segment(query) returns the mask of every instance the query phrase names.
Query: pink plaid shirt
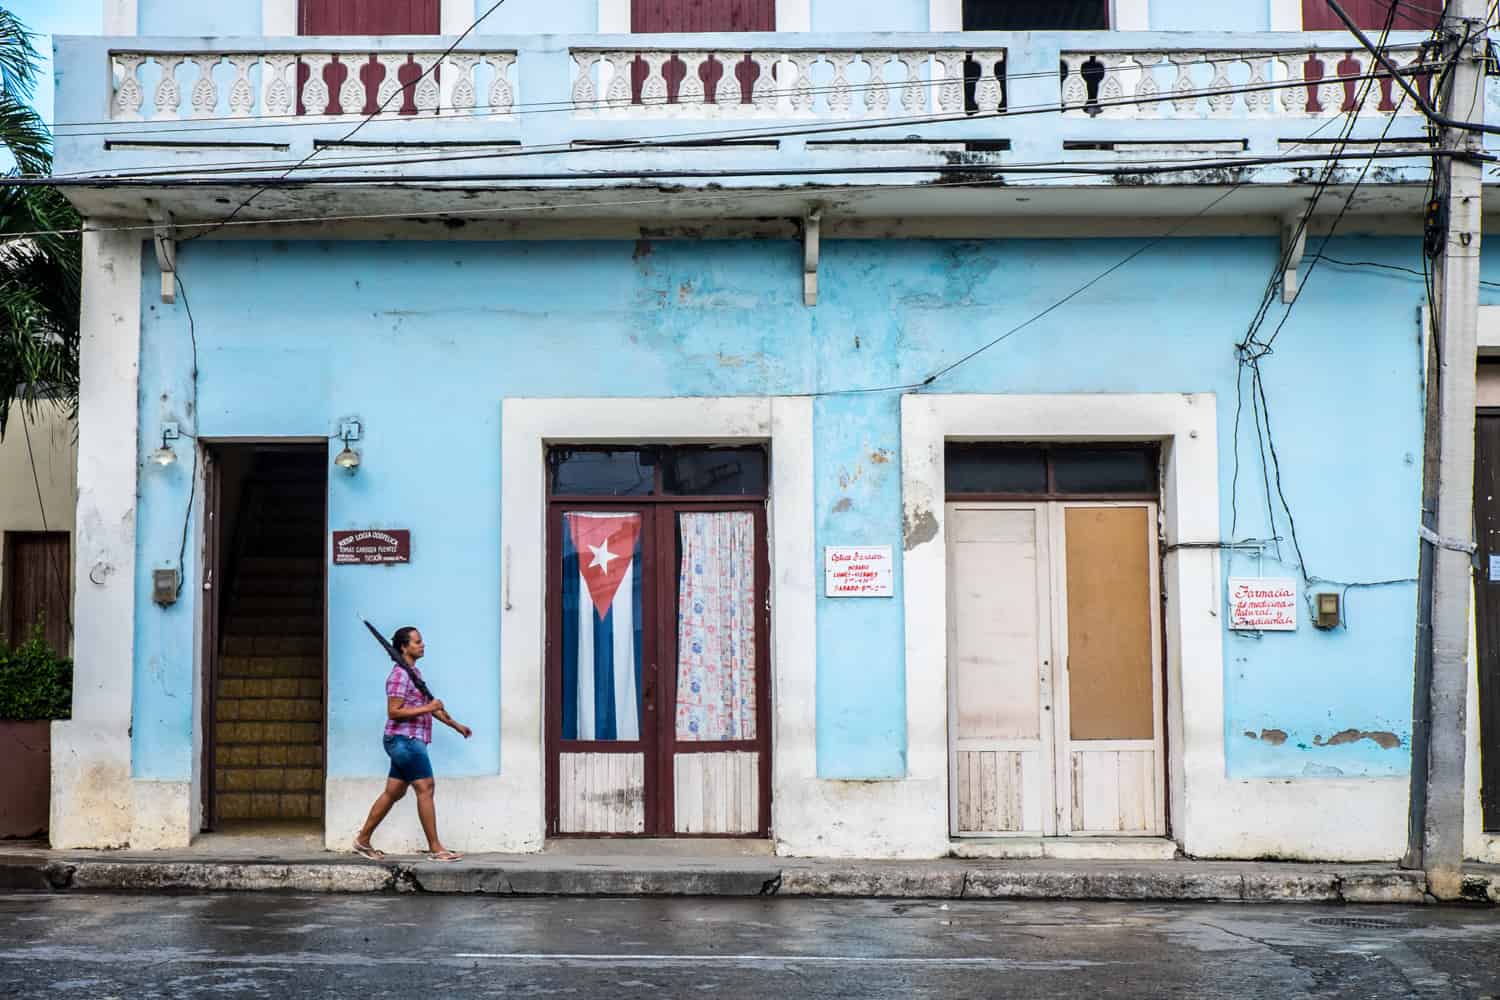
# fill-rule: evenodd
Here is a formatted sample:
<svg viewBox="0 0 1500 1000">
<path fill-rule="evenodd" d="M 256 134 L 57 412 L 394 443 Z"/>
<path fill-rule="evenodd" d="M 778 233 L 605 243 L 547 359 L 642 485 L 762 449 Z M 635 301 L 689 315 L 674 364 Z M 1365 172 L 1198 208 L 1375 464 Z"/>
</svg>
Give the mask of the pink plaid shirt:
<svg viewBox="0 0 1500 1000">
<path fill-rule="evenodd" d="M 419 707 L 428 703 L 428 699 L 421 694 L 404 668 L 394 664 L 385 685 L 387 698 L 402 698 L 401 708 Z M 432 715 L 428 713 L 414 718 L 402 719 L 387 719 L 383 734 L 412 737 L 430 745 L 432 729 Z M 414 673 L 421 678 L 420 669 L 412 667 Z"/>
</svg>

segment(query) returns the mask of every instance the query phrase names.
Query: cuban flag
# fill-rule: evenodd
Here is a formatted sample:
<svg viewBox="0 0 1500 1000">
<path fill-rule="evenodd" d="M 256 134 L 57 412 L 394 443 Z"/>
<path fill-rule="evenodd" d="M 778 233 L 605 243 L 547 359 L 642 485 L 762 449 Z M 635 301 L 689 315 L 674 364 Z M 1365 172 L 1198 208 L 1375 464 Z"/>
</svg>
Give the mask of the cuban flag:
<svg viewBox="0 0 1500 1000">
<path fill-rule="evenodd" d="M 562 740 L 636 741 L 640 739 L 640 696 L 642 661 L 642 576 L 640 568 L 641 515 L 580 512 L 564 513 L 562 585 Z"/>
</svg>

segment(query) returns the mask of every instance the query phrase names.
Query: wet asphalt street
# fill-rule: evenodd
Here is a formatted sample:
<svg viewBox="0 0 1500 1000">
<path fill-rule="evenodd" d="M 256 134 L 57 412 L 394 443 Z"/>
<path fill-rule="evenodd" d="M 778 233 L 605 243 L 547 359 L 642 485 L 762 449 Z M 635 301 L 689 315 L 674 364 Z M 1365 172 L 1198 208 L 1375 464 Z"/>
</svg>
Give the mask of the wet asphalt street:
<svg viewBox="0 0 1500 1000">
<path fill-rule="evenodd" d="M 530 899 L 442 896 L 149 895 L 0 895 L 0 996 L 9 998 L 302 997 L 919 997 L 1500 997 L 1500 910 L 1445 908 L 873 901 L 636 899 Z"/>
</svg>

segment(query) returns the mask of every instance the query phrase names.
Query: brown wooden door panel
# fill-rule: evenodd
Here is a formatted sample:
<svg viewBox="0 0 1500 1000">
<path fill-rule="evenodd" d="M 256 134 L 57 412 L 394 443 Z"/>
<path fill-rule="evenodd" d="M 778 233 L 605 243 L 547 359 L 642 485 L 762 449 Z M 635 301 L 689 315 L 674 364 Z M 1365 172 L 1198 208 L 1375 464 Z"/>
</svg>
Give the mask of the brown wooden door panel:
<svg viewBox="0 0 1500 1000">
<path fill-rule="evenodd" d="M 1376 31 L 1384 29 L 1393 2 L 1397 4 L 1395 17 L 1392 24 L 1392 30 L 1419 30 L 1435 27 L 1441 18 L 1438 12 L 1443 0 L 1433 0 L 1415 5 L 1397 0 L 1341 0 L 1341 5 L 1361 29 Z M 1324 0 L 1303 0 L 1303 30 L 1346 30 L 1345 25 Z"/>
<path fill-rule="evenodd" d="M 662 33 L 775 31 L 775 0 L 632 0 L 631 29 L 633 33 Z"/>
<path fill-rule="evenodd" d="M 39 622 L 42 626 L 44 639 L 56 650 L 67 653 L 71 634 L 70 605 L 70 566 L 69 535 L 65 532 L 15 532 L 7 534 L 5 541 L 4 626 L 7 639 L 11 644 L 19 644 L 29 639 L 33 629 Z"/>
<path fill-rule="evenodd" d="M 677 770 L 685 769 L 711 783 L 719 773 L 735 775 L 743 791 L 743 816 L 754 812 L 754 835 L 769 835 L 771 761 L 770 732 L 768 562 L 764 501 L 723 503 L 673 499 L 599 500 L 553 501 L 548 517 L 547 670 L 547 822 L 549 835 L 639 834 L 674 837 L 682 827 L 675 812 Z M 754 567 L 755 727 L 752 739 L 716 741 L 678 741 L 676 731 L 679 571 L 682 552 L 677 520 L 682 513 L 744 511 L 751 514 L 755 540 Z M 564 721 L 565 699 L 577 696 L 564 680 L 564 621 L 582 605 L 565 607 L 564 584 L 571 565 L 564 566 L 564 514 L 579 512 L 638 514 L 640 547 L 641 699 L 639 740 L 565 739 L 566 733 L 581 734 L 580 723 Z M 638 827 L 617 808 L 621 781 L 639 789 L 645 814 Z M 732 759 L 735 753 L 754 754 L 752 775 L 745 761 Z M 580 805 L 581 797 L 609 808 Z M 578 823 L 597 823 L 601 828 L 579 828 Z"/>
<path fill-rule="evenodd" d="M 299 15 L 299 30 L 301 35 L 434 35 L 440 33 L 440 0 L 300 0 Z"/>
<path fill-rule="evenodd" d="M 1481 746 L 1481 797 L 1483 812 L 1483 828 L 1487 831 L 1500 831 L 1500 572 L 1492 572 L 1492 561 L 1500 565 L 1500 413 L 1480 413 L 1476 422 L 1475 513 L 1478 567 L 1475 577 L 1475 610 L 1477 637 L 1479 723 Z"/>
</svg>

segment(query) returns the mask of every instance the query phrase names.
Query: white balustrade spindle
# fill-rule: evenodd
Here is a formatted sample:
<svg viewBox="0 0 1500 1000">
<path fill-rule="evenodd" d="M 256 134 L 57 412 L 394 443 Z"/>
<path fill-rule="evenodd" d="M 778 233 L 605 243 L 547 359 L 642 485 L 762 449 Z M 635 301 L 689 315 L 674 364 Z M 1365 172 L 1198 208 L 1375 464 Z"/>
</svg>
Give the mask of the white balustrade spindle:
<svg viewBox="0 0 1500 1000">
<path fill-rule="evenodd" d="M 146 60 L 146 56 L 131 54 L 118 54 L 113 59 L 115 74 L 115 90 L 111 106 L 111 118 L 118 120 L 136 120 L 141 118 L 141 109 L 144 103 L 144 90 L 138 74 Z"/>
<path fill-rule="evenodd" d="M 178 55 L 160 55 L 155 58 L 162 72 L 156 88 L 153 103 L 155 110 L 154 118 L 179 118 L 181 110 L 181 87 L 176 77 L 177 69 L 184 61 L 185 57 Z"/>
</svg>

